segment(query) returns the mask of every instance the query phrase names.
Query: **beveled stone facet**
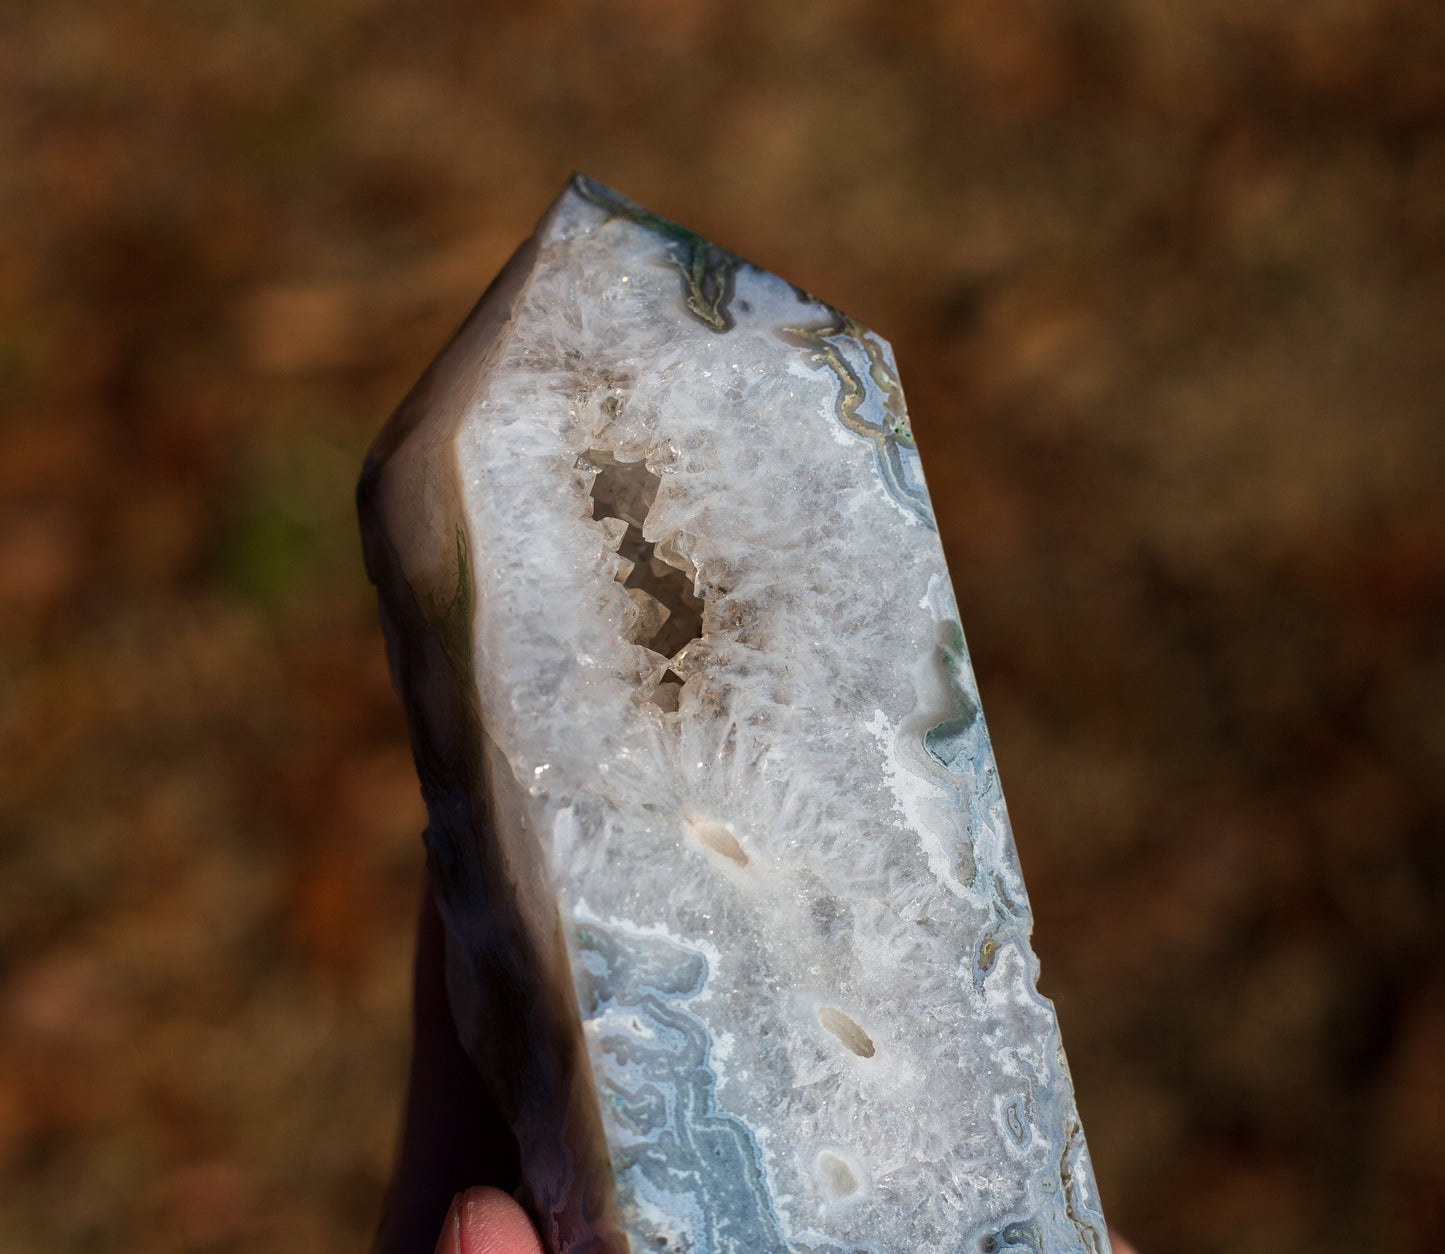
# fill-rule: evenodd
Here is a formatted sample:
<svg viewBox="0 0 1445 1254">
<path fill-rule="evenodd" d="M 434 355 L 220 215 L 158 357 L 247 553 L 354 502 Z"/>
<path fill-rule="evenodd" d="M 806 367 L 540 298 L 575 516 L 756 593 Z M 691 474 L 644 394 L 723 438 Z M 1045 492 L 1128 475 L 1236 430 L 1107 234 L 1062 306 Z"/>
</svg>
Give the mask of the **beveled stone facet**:
<svg viewBox="0 0 1445 1254">
<path fill-rule="evenodd" d="M 884 341 L 823 303 L 584 178 L 574 178 L 378 438 L 359 487 L 365 545 L 429 811 L 428 856 L 449 935 L 448 984 L 461 1037 L 519 1139 L 525 1203 L 551 1251 L 688 1251 L 692 1254 L 910 1254 L 926 1250 L 1108 1254 L 1107 1238 L 1051 1004 L 1037 994 L 1031 920 L 983 717 L 891 351 Z"/>
</svg>

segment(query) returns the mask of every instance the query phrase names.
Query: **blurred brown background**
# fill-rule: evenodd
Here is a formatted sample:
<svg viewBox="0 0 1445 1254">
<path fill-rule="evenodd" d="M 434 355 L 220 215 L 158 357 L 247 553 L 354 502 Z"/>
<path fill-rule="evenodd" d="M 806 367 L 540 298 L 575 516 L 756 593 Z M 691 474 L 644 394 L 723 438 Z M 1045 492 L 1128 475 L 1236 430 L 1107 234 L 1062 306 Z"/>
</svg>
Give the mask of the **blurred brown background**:
<svg viewBox="0 0 1445 1254">
<path fill-rule="evenodd" d="M 1445 7 L 1431 1 L 977 0 L 930 4 L 574 0 L 550 5 L 311 0 L 299 5 L 58 0 L 5 5 L 0 57 L 0 1244 L 6 1251 L 360 1251 L 375 1221 L 398 1117 L 422 813 L 355 536 L 350 490 L 369 438 L 575 166 L 833 301 L 892 339 L 902 366 L 1032 890 L 1046 992 L 1056 998 L 1108 1213 L 1149 1254 L 1438 1251 L 1445 1247 L 1445 982 L 1441 932 L 1445 737 Z"/>
</svg>

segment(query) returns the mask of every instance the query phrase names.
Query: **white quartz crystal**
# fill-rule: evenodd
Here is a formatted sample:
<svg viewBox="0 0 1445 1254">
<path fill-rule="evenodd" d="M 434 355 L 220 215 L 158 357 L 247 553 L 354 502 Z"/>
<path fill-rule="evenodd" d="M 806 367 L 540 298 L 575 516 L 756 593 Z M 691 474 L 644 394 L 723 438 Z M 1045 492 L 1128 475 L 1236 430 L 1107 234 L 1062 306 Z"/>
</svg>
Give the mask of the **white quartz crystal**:
<svg viewBox="0 0 1445 1254">
<path fill-rule="evenodd" d="M 889 345 L 826 305 L 581 177 L 574 179 L 378 442 L 361 489 L 368 547 L 431 810 L 432 865 L 451 936 L 449 984 L 465 1044 L 497 1087 L 562 1087 L 563 1098 L 512 1091 L 509 1106 L 523 1156 L 523 1196 L 552 1250 L 606 1248 L 715 1254 L 1107 1253 L 1109 1246 L 1052 1006 L 1037 991 L 1030 914 L 983 718 Z M 552 1044 L 513 1058 L 496 1025 L 518 1017 Z M 538 1011 L 531 977 L 551 991 L 552 1008 Z"/>
</svg>

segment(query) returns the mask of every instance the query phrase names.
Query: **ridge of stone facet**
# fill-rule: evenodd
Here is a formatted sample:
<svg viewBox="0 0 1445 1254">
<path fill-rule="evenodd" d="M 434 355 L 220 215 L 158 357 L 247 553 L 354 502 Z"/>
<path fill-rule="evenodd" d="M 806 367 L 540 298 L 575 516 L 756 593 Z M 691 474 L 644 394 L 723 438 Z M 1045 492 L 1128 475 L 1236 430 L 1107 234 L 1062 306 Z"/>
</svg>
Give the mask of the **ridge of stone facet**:
<svg viewBox="0 0 1445 1254">
<path fill-rule="evenodd" d="M 709 1254 L 910 1254 L 922 1250 L 1107 1254 L 1109 1244 L 1051 1003 L 1037 993 L 1029 909 L 980 704 L 892 354 L 886 342 L 828 305 L 594 182 L 576 175 L 376 440 L 358 488 L 364 543 L 427 804 L 429 865 L 448 933 L 448 985 L 460 1035 L 518 1142 L 521 1198 L 553 1253 L 591 1250 Z"/>
</svg>

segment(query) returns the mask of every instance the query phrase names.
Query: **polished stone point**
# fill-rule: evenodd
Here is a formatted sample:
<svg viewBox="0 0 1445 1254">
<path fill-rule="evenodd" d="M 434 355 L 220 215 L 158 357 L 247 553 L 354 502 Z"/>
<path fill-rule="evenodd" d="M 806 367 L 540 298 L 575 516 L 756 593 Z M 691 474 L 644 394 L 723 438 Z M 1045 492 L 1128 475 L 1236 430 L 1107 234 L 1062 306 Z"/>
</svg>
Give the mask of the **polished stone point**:
<svg viewBox="0 0 1445 1254">
<path fill-rule="evenodd" d="M 358 488 L 365 547 L 429 814 L 428 861 L 448 933 L 448 989 L 461 1038 L 516 1137 L 523 1175 L 518 1192 L 551 1251 L 650 1254 L 1107 1254 L 1109 1244 L 1052 1005 L 1038 993 L 1028 905 L 993 757 L 892 353 L 886 342 L 828 305 L 580 175 L 564 190 L 376 440 Z"/>
</svg>

